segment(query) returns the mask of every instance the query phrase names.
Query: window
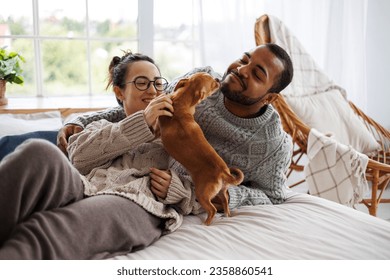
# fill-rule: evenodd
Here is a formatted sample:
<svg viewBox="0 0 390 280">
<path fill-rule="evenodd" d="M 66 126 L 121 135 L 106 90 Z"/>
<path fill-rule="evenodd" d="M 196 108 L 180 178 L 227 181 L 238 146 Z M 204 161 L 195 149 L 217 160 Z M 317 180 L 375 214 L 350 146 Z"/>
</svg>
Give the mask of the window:
<svg viewBox="0 0 390 280">
<path fill-rule="evenodd" d="M 165 0 L 163 1 L 154 1 L 154 57 L 159 63 L 162 73 L 169 78 L 173 78 L 190 70 L 196 66 L 202 66 L 200 47 L 199 1 L 189 1 Z M 175 7 L 173 12 L 172 7 Z"/>
<path fill-rule="evenodd" d="M 130 49 L 138 52 L 138 0 L 110 0 L 110 3 L 100 1 L 76 0 L 61 1 L 41 0 L 14 0 L 12 5 L 3 5 L 2 12 L 0 16 L 0 47 L 6 46 L 10 49 L 22 53 L 27 62 L 23 64 L 25 82 L 24 86 L 14 85 L 7 87 L 7 93 L 11 96 L 44 96 L 100 94 L 105 92 L 108 65 L 113 55 L 120 55 L 122 50 Z"/>
</svg>

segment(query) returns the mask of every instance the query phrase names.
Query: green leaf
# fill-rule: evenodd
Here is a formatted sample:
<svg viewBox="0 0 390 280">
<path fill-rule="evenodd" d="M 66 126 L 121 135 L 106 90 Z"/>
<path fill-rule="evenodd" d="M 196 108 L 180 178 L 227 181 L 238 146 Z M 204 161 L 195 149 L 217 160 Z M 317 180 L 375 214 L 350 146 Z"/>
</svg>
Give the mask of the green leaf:
<svg viewBox="0 0 390 280">
<path fill-rule="evenodd" d="M 19 54 L 17 52 L 13 51 L 8 52 L 5 48 L 1 48 L 0 51 L 0 79 L 4 79 L 7 82 L 11 83 L 22 84 L 24 83 L 24 79 L 22 75 L 21 75 L 23 71 L 21 67 L 21 62 L 25 62 L 25 58 Z"/>
</svg>

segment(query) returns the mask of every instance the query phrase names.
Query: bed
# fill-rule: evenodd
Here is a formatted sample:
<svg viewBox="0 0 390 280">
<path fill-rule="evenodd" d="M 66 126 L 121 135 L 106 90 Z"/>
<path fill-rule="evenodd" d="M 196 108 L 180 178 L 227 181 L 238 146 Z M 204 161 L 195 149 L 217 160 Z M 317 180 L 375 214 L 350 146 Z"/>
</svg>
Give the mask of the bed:
<svg viewBox="0 0 390 280">
<path fill-rule="evenodd" d="M 232 217 L 228 218 L 220 214 L 210 226 L 203 225 L 204 214 L 186 216 L 182 225 L 177 231 L 163 237 L 147 248 L 130 254 L 117 256 L 112 259 L 151 260 L 205 260 L 212 259 L 216 260 L 231 259 L 241 260 L 248 259 L 285 260 L 361 259 L 362 260 L 375 259 L 390 260 L 390 222 L 386 221 L 337 203 L 302 193 L 291 191 L 286 202 L 280 205 L 252 206 L 242 207 L 232 212 Z"/>
</svg>

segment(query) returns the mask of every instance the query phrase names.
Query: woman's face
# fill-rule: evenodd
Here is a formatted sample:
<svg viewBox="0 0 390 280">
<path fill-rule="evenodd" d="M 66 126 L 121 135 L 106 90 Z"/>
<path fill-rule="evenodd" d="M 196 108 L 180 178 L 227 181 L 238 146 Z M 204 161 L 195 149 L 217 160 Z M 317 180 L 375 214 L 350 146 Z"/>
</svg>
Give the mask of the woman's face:
<svg viewBox="0 0 390 280">
<path fill-rule="evenodd" d="M 139 90 L 135 85 L 134 80 L 138 77 L 144 77 L 150 80 L 150 81 L 154 81 L 157 77 L 161 77 L 159 71 L 155 65 L 147 61 L 138 61 L 129 64 L 127 76 L 125 82 L 126 83 L 123 89 L 117 86 L 114 87 L 114 91 L 117 98 L 123 102 L 124 110 L 127 116 L 128 116 L 138 111 L 143 110 L 147 107 L 151 100 L 158 96 L 160 93 L 156 91 L 156 90 L 152 83 L 150 83 L 148 89 L 144 90 Z"/>
</svg>

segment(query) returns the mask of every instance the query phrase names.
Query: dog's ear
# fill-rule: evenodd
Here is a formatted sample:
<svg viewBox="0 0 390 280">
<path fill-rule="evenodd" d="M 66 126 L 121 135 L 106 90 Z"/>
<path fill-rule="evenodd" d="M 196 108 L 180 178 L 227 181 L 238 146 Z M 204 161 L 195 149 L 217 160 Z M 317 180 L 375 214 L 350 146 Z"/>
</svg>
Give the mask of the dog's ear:
<svg viewBox="0 0 390 280">
<path fill-rule="evenodd" d="M 269 104 L 270 104 L 275 101 L 275 100 L 279 98 L 279 94 L 277 93 L 268 93 L 268 95 L 266 99 L 266 103 Z"/>
<path fill-rule="evenodd" d="M 199 103 L 206 97 L 207 93 L 206 87 L 205 86 L 201 86 L 201 88 L 196 90 L 193 95 L 193 99 L 192 103 L 193 105 L 197 105 Z"/>
<path fill-rule="evenodd" d="M 175 91 L 180 88 L 185 86 L 189 79 L 188 78 L 184 78 L 180 80 L 179 80 L 175 87 L 174 91 Z"/>
</svg>

